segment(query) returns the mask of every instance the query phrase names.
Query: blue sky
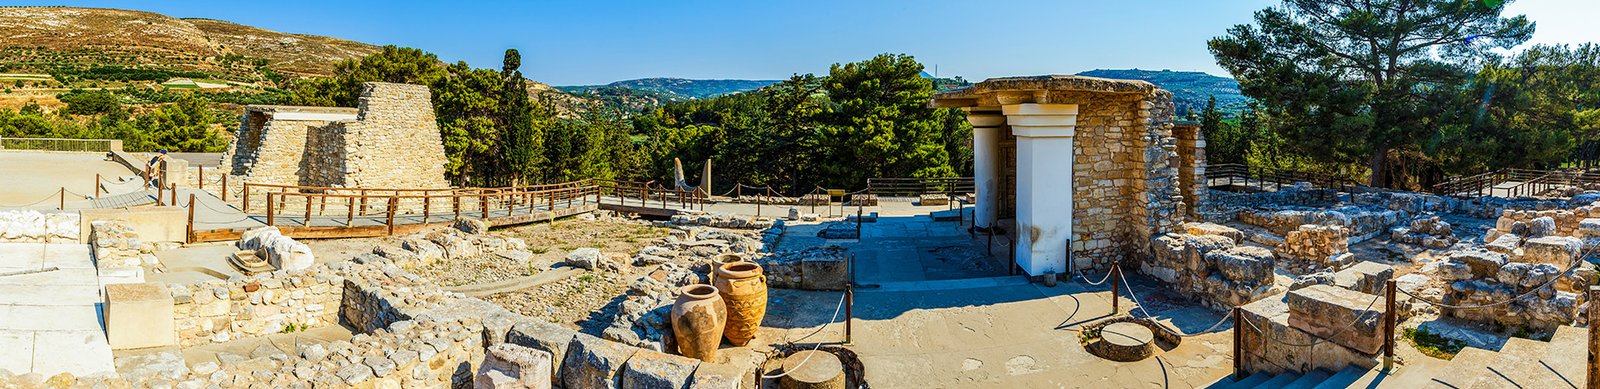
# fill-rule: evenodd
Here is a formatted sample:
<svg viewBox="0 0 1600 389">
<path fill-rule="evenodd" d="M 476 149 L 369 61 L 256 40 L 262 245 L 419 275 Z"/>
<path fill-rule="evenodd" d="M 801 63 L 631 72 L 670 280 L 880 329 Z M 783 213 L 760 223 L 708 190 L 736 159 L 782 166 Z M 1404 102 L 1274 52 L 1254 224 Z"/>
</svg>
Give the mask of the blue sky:
<svg viewBox="0 0 1600 389">
<path fill-rule="evenodd" d="M 805 1 L 729 0 L 705 1 L 519 1 L 515 2 L 287 0 L 251 2 L 225 0 L 128 2 L 124 1 L 42 1 L 29 3 L 140 9 L 174 16 L 213 18 L 285 32 L 324 35 L 381 45 L 390 44 L 422 48 L 452 62 L 462 59 L 477 67 L 498 67 L 504 48 L 520 49 L 526 77 L 554 85 L 590 84 L 645 77 L 776 79 L 795 73 L 826 73 L 829 64 L 861 60 L 883 52 L 907 52 L 944 76 L 961 75 L 973 81 L 996 76 L 1069 73 L 1098 68 L 1197 70 L 1225 76 L 1205 48 L 1205 42 L 1235 24 L 1248 22 L 1253 11 L 1280 3 L 1276 0 L 1132 0 L 1110 1 L 1057 0 L 915 1 L 833 0 Z M 1573 43 L 1600 40 L 1600 24 L 1588 19 L 1600 13 L 1600 0 L 1523 0 L 1510 6 L 1509 12 L 1526 14 L 1538 24 L 1535 43 Z"/>
</svg>

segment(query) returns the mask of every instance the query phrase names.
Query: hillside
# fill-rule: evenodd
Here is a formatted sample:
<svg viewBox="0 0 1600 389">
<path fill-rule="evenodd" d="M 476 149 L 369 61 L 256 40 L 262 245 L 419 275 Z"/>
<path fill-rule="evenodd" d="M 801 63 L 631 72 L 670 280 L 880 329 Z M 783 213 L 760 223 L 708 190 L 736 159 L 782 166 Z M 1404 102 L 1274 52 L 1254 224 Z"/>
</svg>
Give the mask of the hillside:
<svg viewBox="0 0 1600 389">
<path fill-rule="evenodd" d="M 670 101 L 677 101 L 712 97 L 753 90 L 779 82 L 781 80 L 733 80 L 729 79 L 713 80 L 696 80 L 676 78 L 646 78 L 640 79 L 618 81 L 603 85 L 557 86 L 560 90 L 577 94 L 585 93 L 596 90 L 621 88 L 653 92 Z"/>
<path fill-rule="evenodd" d="M 149 12 L 109 9 L 61 7 L 0 7 L 0 73 L 25 73 L 54 74 L 60 82 L 71 83 L 79 78 L 86 79 L 163 81 L 164 77 L 212 78 L 240 82 L 274 81 L 278 79 L 329 74 L 338 60 L 361 57 L 377 50 L 373 45 L 326 37 L 276 32 L 222 21 L 205 19 L 181 19 Z"/>
<path fill-rule="evenodd" d="M 1241 111 L 1250 99 L 1242 95 L 1235 80 L 1231 78 L 1216 76 L 1201 72 L 1177 71 L 1163 70 L 1159 71 L 1135 69 L 1098 69 L 1078 73 L 1078 75 L 1104 78 L 1145 80 L 1174 93 L 1174 100 L 1179 116 L 1191 112 L 1198 113 L 1205 105 L 1209 96 L 1215 96 L 1220 110 L 1231 113 Z"/>
</svg>

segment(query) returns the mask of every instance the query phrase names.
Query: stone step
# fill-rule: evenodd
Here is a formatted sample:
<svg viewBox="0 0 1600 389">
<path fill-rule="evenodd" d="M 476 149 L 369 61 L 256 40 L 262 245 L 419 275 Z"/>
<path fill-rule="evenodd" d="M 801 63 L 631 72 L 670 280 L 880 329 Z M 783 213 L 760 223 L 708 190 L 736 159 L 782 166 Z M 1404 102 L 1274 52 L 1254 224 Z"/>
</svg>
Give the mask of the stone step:
<svg viewBox="0 0 1600 389">
<path fill-rule="evenodd" d="M 1586 376 L 1588 329 L 1564 325 L 1557 328 L 1551 340 L 1538 361 L 1539 367 L 1545 370 L 1546 382 L 1558 385 L 1544 386 L 1554 388 L 1575 387 L 1574 385 L 1585 381 Z"/>
<path fill-rule="evenodd" d="M 1231 375 L 1224 378 L 1209 386 L 1210 388 L 1217 389 L 1249 389 L 1274 377 L 1264 373 L 1256 373 L 1248 376 L 1240 380 L 1234 380 Z"/>
<path fill-rule="evenodd" d="M 1499 354 L 1493 351 L 1470 347 L 1466 347 L 1441 369 L 1435 372 L 1431 376 L 1430 386 L 1442 385 L 1457 388 L 1471 388 L 1487 374 L 1493 374 L 1488 371 L 1487 367 L 1499 358 Z"/>
<path fill-rule="evenodd" d="M 1543 379 L 1538 376 L 1538 365 L 1537 360 L 1548 347 L 1548 343 L 1541 341 L 1513 337 L 1508 339 L 1504 346 L 1497 352 L 1498 358 L 1478 373 L 1477 387 L 1547 387 L 1540 385 L 1529 385 Z"/>
<path fill-rule="evenodd" d="M 1285 386 L 1282 388 L 1289 389 L 1307 389 L 1317 385 L 1323 382 L 1332 375 L 1324 370 L 1314 370 L 1309 372 Z"/>
<path fill-rule="evenodd" d="M 1311 389 L 1324 389 L 1347 388 L 1349 387 L 1364 375 L 1371 369 L 1365 369 L 1355 366 L 1350 366 L 1331 376 L 1315 386 Z"/>
<path fill-rule="evenodd" d="M 1278 389 L 1283 388 L 1288 384 L 1300 378 L 1300 374 L 1293 372 L 1285 372 L 1255 386 L 1252 388 L 1259 389 Z"/>
</svg>

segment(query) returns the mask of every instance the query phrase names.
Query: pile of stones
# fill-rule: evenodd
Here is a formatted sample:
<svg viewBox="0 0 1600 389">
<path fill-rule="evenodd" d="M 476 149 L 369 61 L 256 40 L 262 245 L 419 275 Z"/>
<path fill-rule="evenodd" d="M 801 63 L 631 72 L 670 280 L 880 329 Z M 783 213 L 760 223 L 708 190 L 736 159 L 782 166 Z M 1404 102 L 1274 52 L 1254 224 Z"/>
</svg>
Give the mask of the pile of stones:
<svg viewBox="0 0 1600 389">
<path fill-rule="evenodd" d="M 113 268 L 141 268 L 147 266 L 158 270 L 162 268 L 161 263 L 153 253 L 159 250 L 175 247 L 178 243 L 170 242 L 157 243 L 142 240 L 137 232 L 126 222 L 113 220 L 91 222 L 90 241 L 92 243 L 97 267 L 102 269 Z"/>
<path fill-rule="evenodd" d="M 1189 228 L 1193 232 L 1210 233 L 1203 236 L 1189 233 L 1169 233 L 1156 237 L 1152 242 L 1154 254 L 1149 261 L 1140 264 L 1139 271 L 1173 285 L 1174 288 L 1208 306 L 1223 309 L 1253 301 L 1272 292 L 1273 278 L 1276 257 L 1272 251 L 1261 247 L 1240 246 L 1236 237 L 1241 236 L 1240 231 L 1213 224 L 1208 226 Z"/>
<path fill-rule="evenodd" d="M 43 213 L 31 210 L 12 210 L 10 211 L 0 211 L 0 242 L 72 243 L 78 240 L 80 233 L 79 214 L 63 212 L 57 213 Z"/>
<path fill-rule="evenodd" d="M 773 227 L 775 222 L 773 219 L 716 213 L 696 213 L 679 214 L 672 216 L 668 223 L 672 225 L 683 226 L 700 226 L 731 229 L 765 229 Z"/>
<path fill-rule="evenodd" d="M 1424 292 L 1424 297 L 1441 294 L 1446 305 L 1480 305 L 1512 300 L 1509 304 L 1483 309 L 1441 309 L 1443 314 L 1476 322 L 1495 323 L 1510 328 L 1520 327 L 1539 330 L 1552 330 L 1558 326 L 1572 324 L 1580 315 L 1579 307 L 1585 303 L 1587 287 L 1596 281 L 1596 272 L 1593 265 L 1579 261 L 1573 271 L 1563 273 L 1579 255 L 1581 242 L 1571 237 L 1546 236 L 1524 240 L 1508 252 L 1475 248 L 1451 252 L 1446 261 L 1438 263 L 1434 271 L 1436 277 L 1448 283 L 1443 291 Z"/>
<path fill-rule="evenodd" d="M 1294 274 L 1308 274 L 1323 270 L 1332 270 L 1336 271 L 1354 263 L 1356 257 L 1348 251 L 1349 239 L 1345 227 L 1335 225 L 1319 225 L 1305 224 L 1287 234 L 1282 244 L 1278 245 L 1275 250 L 1284 267 Z"/>
<path fill-rule="evenodd" d="M 1390 237 L 1392 242 L 1404 243 L 1433 248 L 1446 248 L 1458 243 L 1459 239 L 1453 236 L 1452 225 L 1436 216 L 1432 217 L 1415 219 L 1406 227 L 1395 227 L 1390 229 Z"/>
</svg>

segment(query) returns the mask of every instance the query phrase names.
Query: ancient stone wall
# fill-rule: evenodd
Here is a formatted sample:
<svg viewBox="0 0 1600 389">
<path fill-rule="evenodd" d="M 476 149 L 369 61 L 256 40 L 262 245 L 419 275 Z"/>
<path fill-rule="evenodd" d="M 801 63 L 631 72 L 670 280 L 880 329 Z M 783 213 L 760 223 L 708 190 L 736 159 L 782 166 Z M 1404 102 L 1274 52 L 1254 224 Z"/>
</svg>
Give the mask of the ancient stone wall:
<svg viewBox="0 0 1600 389">
<path fill-rule="evenodd" d="M 372 188 L 447 188 L 450 184 L 444 179 L 446 159 L 428 87 L 421 85 L 382 83 L 366 83 L 363 89 L 358 117 L 354 123 L 345 122 L 344 161 L 345 186 Z"/>
<path fill-rule="evenodd" d="M 1177 192 L 1176 141 L 1171 135 L 1172 104 L 1170 91 L 1156 90 L 1148 94 L 1107 95 L 1083 92 L 1065 95 L 1055 101 L 1067 104 L 1079 104 L 1074 150 L 1074 184 L 1073 253 L 1075 266 L 1100 268 L 1133 252 L 1148 252 L 1148 239 L 1152 236 L 1177 230 L 1182 221 L 1181 213 L 1182 197 Z"/>
<path fill-rule="evenodd" d="M 446 188 L 450 185 L 444 178 L 446 159 L 428 87 L 420 85 L 381 83 L 366 83 L 358 109 L 313 107 L 251 106 L 246 108 L 235 143 L 223 157 L 230 162 L 230 173 L 249 183 L 312 186 L 382 188 Z"/>
<path fill-rule="evenodd" d="M 1177 142 L 1179 191 L 1184 200 L 1184 214 L 1190 216 L 1197 216 L 1196 207 L 1207 202 L 1206 196 L 1209 192 L 1205 180 L 1206 158 L 1205 150 L 1206 144 L 1202 129 L 1195 123 L 1191 122 L 1177 123 L 1173 128 L 1173 135 Z"/>
<path fill-rule="evenodd" d="M 184 347 L 224 342 L 239 338 L 252 337 L 337 324 L 345 277 L 336 270 L 321 268 L 314 272 L 275 272 L 233 281 L 210 281 L 198 284 L 182 285 L 174 284 L 169 287 L 174 296 L 174 316 L 179 342 Z"/>
</svg>

